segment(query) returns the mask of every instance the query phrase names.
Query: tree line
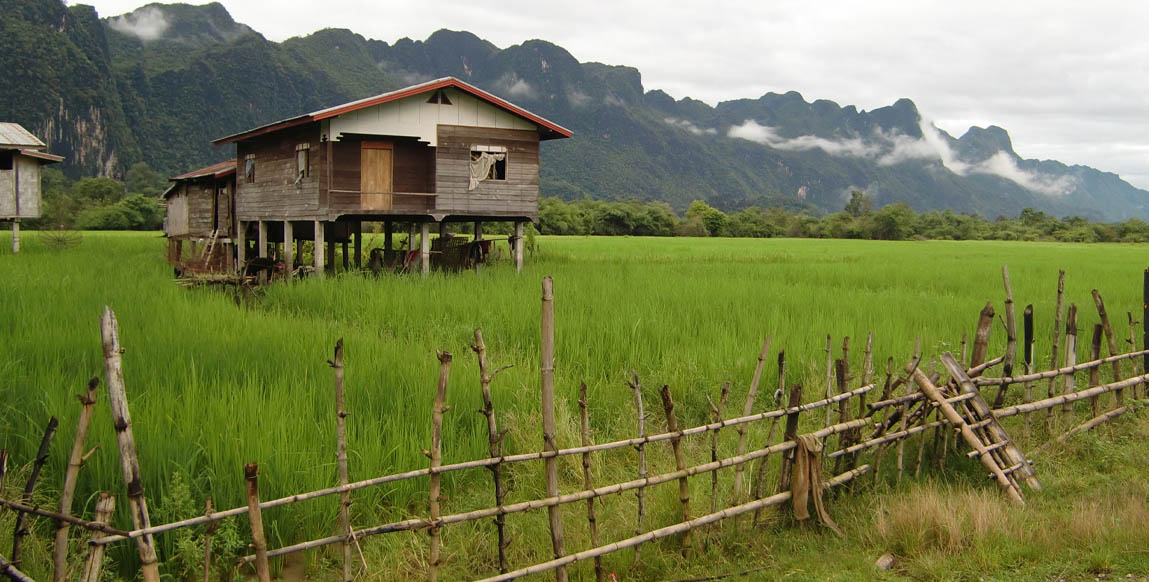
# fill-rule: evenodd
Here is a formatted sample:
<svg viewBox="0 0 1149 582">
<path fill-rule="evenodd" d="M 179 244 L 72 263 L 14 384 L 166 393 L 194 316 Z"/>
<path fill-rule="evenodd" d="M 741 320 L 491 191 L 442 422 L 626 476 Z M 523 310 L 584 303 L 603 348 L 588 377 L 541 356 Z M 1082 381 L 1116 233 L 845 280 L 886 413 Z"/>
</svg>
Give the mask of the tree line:
<svg viewBox="0 0 1149 582">
<path fill-rule="evenodd" d="M 41 174 L 42 207 L 40 219 L 25 219 L 22 224 L 31 229 L 58 230 L 160 230 L 165 216 L 160 197 L 169 184 L 166 178 L 141 162 L 130 167 L 122 181 L 106 177 L 91 177 L 72 181 L 56 168 L 44 167 Z"/>
<path fill-rule="evenodd" d="M 570 201 L 545 196 L 540 203 L 539 229 L 542 234 L 615 236 L 620 235 L 646 236 L 835 238 L 881 240 L 1007 240 L 1085 242 L 1149 242 L 1149 224 L 1137 217 L 1116 223 L 1098 223 L 1076 216 L 1060 218 L 1029 208 L 1022 210 L 1017 217 L 1000 217 L 991 220 L 976 215 L 955 213 L 951 210 L 917 213 L 905 203 L 896 203 L 874 210 L 872 198 L 856 190 L 842 211 L 822 216 L 776 208 L 749 207 L 729 214 L 699 200 L 694 201 L 681 218 L 665 202 L 613 202 L 585 199 Z"/>
</svg>

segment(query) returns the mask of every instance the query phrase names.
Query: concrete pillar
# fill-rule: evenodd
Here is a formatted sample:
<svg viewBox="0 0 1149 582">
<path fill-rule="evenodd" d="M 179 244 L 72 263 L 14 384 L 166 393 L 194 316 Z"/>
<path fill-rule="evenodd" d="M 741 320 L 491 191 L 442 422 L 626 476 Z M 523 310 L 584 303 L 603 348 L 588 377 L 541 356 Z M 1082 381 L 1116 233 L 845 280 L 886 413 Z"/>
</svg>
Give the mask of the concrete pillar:
<svg viewBox="0 0 1149 582">
<path fill-rule="evenodd" d="M 430 245 L 429 236 L 430 231 L 428 222 L 422 222 L 421 227 L 420 254 L 421 262 L 421 272 L 425 277 L 429 272 Z"/>
<path fill-rule="evenodd" d="M 283 243 L 284 255 L 284 261 L 287 273 L 290 274 L 294 267 L 294 261 L 295 257 L 294 248 L 294 244 L 293 225 L 291 221 L 284 221 L 283 224 L 284 239 Z"/>
<path fill-rule="evenodd" d="M 268 258 L 268 244 L 267 223 L 261 219 L 258 223 L 258 256 L 262 258 Z"/>
<path fill-rule="evenodd" d="M 521 272 L 523 265 L 523 250 L 524 246 L 523 235 L 523 222 L 516 222 L 514 231 L 515 235 L 514 253 L 516 273 Z"/>
<path fill-rule="evenodd" d="M 313 254 L 315 275 L 323 278 L 325 265 L 324 260 L 324 223 L 320 221 L 314 221 L 314 250 Z"/>
<path fill-rule="evenodd" d="M 416 237 L 416 226 L 414 222 L 409 225 L 408 251 L 414 251 L 416 247 L 415 245 Z"/>
<path fill-rule="evenodd" d="M 12 251 L 14 254 L 19 252 L 20 248 L 20 222 L 19 218 L 14 218 L 12 222 Z M 20 195 L 17 191 L 17 197 Z"/>
<path fill-rule="evenodd" d="M 246 241 L 246 223 L 243 221 L 237 221 L 236 253 L 237 261 L 237 271 L 242 272 L 244 269 L 246 261 L 246 250 L 247 246 Z"/>
</svg>

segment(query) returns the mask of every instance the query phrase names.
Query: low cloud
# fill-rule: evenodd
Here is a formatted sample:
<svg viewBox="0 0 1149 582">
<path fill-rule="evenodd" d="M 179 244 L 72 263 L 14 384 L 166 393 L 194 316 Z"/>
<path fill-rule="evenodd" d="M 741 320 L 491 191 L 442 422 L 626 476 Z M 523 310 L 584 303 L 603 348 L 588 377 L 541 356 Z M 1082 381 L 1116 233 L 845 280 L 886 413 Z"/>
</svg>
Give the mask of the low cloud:
<svg viewBox="0 0 1149 582">
<path fill-rule="evenodd" d="M 686 120 L 682 120 L 671 117 L 664 118 L 664 121 L 673 126 L 678 127 L 696 135 L 717 135 L 717 129 L 713 128 L 700 128 L 694 124 Z"/>
<path fill-rule="evenodd" d="M 568 102 L 574 107 L 585 107 L 591 100 L 590 96 L 576 89 L 568 91 L 567 96 Z"/>
<path fill-rule="evenodd" d="M 500 92 L 513 98 L 524 99 L 534 99 L 536 96 L 536 91 L 528 82 L 512 74 L 502 76 L 497 84 Z"/>
<path fill-rule="evenodd" d="M 166 16 L 160 8 L 152 6 L 148 6 L 127 14 L 110 19 L 108 23 L 111 28 L 119 32 L 136 37 L 144 41 L 153 41 L 162 37 L 170 26 Z"/>
<path fill-rule="evenodd" d="M 879 165 L 888 166 L 914 160 L 935 160 L 951 172 L 963 176 L 974 174 L 992 175 L 1009 180 L 1029 190 L 1052 196 L 1063 196 L 1073 192 L 1078 184 L 1072 176 L 1055 176 L 1024 169 L 1018 166 L 1016 158 L 1005 151 L 1000 151 L 980 162 L 972 163 L 961 160 L 951 146 L 945 135 L 931 122 L 919 117 L 920 138 L 894 132 L 875 131 L 868 141 L 858 136 L 841 139 L 831 139 L 808 135 L 791 138 L 780 137 L 773 127 L 761 125 L 752 119 L 730 127 L 727 133 L 728 137 L 747 140 L 781 150 L 792 151 L 804 151 L 819 149 L 833 156 L 854 157 L 874 160 Z"/>
</svg>

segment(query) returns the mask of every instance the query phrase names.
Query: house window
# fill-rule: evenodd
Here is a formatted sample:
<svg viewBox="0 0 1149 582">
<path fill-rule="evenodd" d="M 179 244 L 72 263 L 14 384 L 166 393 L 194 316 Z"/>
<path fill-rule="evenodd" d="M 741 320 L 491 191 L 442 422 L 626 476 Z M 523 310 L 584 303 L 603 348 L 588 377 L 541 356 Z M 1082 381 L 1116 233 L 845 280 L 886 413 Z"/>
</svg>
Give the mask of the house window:
<svg viewBox="0 0 1149 582">
<path fill-rule="evenodd" d="M 507 157 L 506 148 L 501 146 L 476 145 L 471 147 L 470 156 L 470 171 L 469 190 L 476 188 L 480 182 L 487 180 L 495 180 L 502 181 L 506 180 Z"/>
<path fill-rule="evenodd" d="M 244 177 L 245 183 L 252 184 L 250 183 L 255 183 L 255 154 L 247 154 L 244 159 Z"/>
<path fill-rule="evenodd" d="M 0 170 L 12 170 L 14 163 L 14 150 L 5 150 L 0 152 Z"/>
<path fill-rule="evenodd" d="M 309 144 L 298 144 L 296 147 L 296 174 L 295 183 L 299 183 L 304 178 L 310 176 L 309 149 Z"/>
</svg>

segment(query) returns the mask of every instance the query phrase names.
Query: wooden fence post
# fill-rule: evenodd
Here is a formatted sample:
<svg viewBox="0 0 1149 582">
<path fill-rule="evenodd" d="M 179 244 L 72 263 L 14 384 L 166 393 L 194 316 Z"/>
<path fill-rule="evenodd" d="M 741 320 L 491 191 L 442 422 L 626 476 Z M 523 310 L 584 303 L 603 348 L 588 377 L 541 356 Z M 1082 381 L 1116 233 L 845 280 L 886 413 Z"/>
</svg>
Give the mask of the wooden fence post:
<svg viewBox="0 0 1149 582">
<path fill-rule="evenodd" d="M 210 582 L 212 543 L 212 537 L 217 530 L 219 526 L 218 522 L 213 521 L 205 524 L 204 541 L 203 580 L 203 582 Z M 205 515 L 211 515 L 213 512 L 212 498 L 208 496 L 205 502 Z"/>
<path fill-rule="evenodd" d="M 766 357 L 769 351 L 772 340 L 772 336 L 767 336 L 762 346 L 757 362 L 743 409 L 743 416 L 749 416 L 753 411 L 753 406 L 756 399 L 759 385 Z M 734 474 L 734 494 L 735 504 L 739 503 L 742 498 L 742 487 L 744 466 L 740 464 L 735 467 Z M 745 453 L 747 444 L 748 430 L 746 424 L 742 424 L 738 426 L 739 437 L 736 452 L 739 456 Z"/>
<path fill-rule="evenodd" d="M 581 382 L 579 397 L 581 438 L 582 446 L 589 447 L 591 443 L 589 420 L 589 407 L 586 382 Z M 589 497 L 587 502 L 588 525 L 592 547 L 599 547 L 599 539 L 595 509 L 594 497 Z M 593 490 L 593 477 L 590 460 L 590 452 L 584 452 L 582 456 L 582 460 L 584 483 L 584 489 Z M 595 582 L 603 582 L 605 574 L 601 562 L 601 557 L 597 556 L 594 559 Z M 505 569 L 500 573 L 506 573 Z"/>
<path fill-rule="evenodd" d="M 555 439 L 554 397 L 554 367 L 555 331 L 553 281 L 551 277 L 543 277 L 542 284 L 541 344 L 540 373 L 542 426 L 543 431 L 544 451 L 550 452 L 558 449 Z M 557 560 L 565 555 L 561 512 L 559 506 L 549 506 L 548 512 L 554 556 Z M 553 456 L 545 459 L 546 489 L 549 498 L 559 495 L 557 459 Z M 556 581 L 567 582 L 568 575 L 565 567 L 558 567 L 556 571 Z"/>
<path fill-rule="evenodd" d="M 94 377 L 88 383 L 86 394 L 78 397 L 82 406 L 61 494 L 60 513 L 64 515 L 70 515 L 75 488 L 80 469 L 85 460 L 84 447 L 96 401 L 99 379 Z M 68 579 L 67 572 L 68 537 L 70 526 L 67 522 L 58 521 L 54 547 L 54 567 L 53 574 L 55 582 L 62 582 Z"/>
<path fill-rule="evenodd" d="M 1007 347 L 1003 362 L 1003 375 L 1009 377 L 1013 375 L 1017 346 L 1016 322 L 1013 297 L 1008 266 L 1003 264 L 1002 275 L 1006 295 L 1005 304 L 1007 340 Z M 1001 384 L 992 407 L 997 408 L 1003 405 L 1010 384 Z"/>
<path fill-rule="evenodd" d="M 790 389 L 787 405 L 787 409 L 795 411 L 788 413 L 783 439 L 785 441 L 796 441 L 797 433 L 800 411 L 794 410 L 801 405 L 802 385 L 794 385 Z M 791 469 L 794 454 L 793 450 L 783 452 L 780 471 L 779 486 L 778 492 L 788 491 L 790 487 Z"/>
<path fill-rule="evenodd" d="M 105 307 L 105 311 L 101 320 L 101 327 L 109 401 L 116 433 L 122 469 L 126 484 L 131 517 L 135 529 L 147 528 L 151 526 L 148 513 L 137 452 L 133 434 L 122 369 L 122 351 L 118 335 L 118 326 L 115 315 L 109 307 Z M 136 538 L 141 562 L 141 570 L 145 582 L 159 582 L 158 560 L 153 535 L 147 534 Z"/>
<path fill-rule="evenodd" d="M 731 382 L 724 382 L 721 388 L 719 402 L 716 406 L 708 395 L 707 398 L 710 405 L 713 418 L 713 422 L 721 423 L 723 419 L 723 411 L 727 401 Z M 717 504 L 718 468 L 711 472 L 712 493 L 711 498 L 710 513 L 717 511 Z M 711 462 L 718 462 L 718 438 L 719 430 L 716 430 L 711 433 Z M 780 363 L 782 363 L 784 354 L 780 354 Z"/>
<path fill-rule="evenodd" d="M 49 421 L 42 438 L 34 461 L 32 470 L 27 480 L 21 499 L 26 504 L 30 504 L 40 472 L 48 457 L 51 442 L 58 425 L 58 419 L 53 416 Z M 29 533 L 24 525 L 26 514 L 18 510 L 13 533 L 13 542 L 11 556 L 11 562 L 14 567 L 20 566 L 20 546 L 24 537 Z"/>
<path fill-rule="evenodd" d="M 1103 329 L 1102 324 L 1095 324 L 1090 347 L 1090 360 L 1093 361 L 1100 359 L 1100 352 Z M 1094 366 L 1089 369 L 1089 386 L 1094 387 L 1100 385 L 1100 367 Z M 1092 417 L 1099 416 L 1099 396 L 1090 397 L 1090 402 Z"/>
<path fill-rule="evenodd" d="M 345 409 L 344 402 L 344 380 L 343 341 L 341 337 L 336 343 L 334 350 L 333 360 L 327 363 L 333 368 L 335 399 L 335 407 L 337 446 L 337 468 L 339 484 L 343 486 L 349 484 L 349 479 L 346 434 L 346 418 L 348 414 Z M 349 582 L 353 579 L 351 571 L 351 545 L 352 541 L 349 511 L 350 501 L 350 491 L 344 490 L 340 494 L 339 522 L 342 534 L 347 536 L 342 545 L 343 563 L 342 574 L 344 582 Z"/>
<path fill-rule="evenodd" d="M 498 432 L 490 388 L 490 384 L 494 376 L 498 371 L 490 374 L 486 354 L 486 350 L 481 328 L 474 331 L 475 343 L 472 347 L 477 356 L 479 366 L 481 394 L 484 406 L 479 412 L 483 414 L 487 420 L 489 453 L 492 458 L 501 458 L 501 441 L 504 435 Z M 495 517 L 495 522 L 497 530 L 499 567 L 501 573 L 507 573 L 508 567 L 505 550 L 510 545 L 505 533 L 505 516 L 500 514 Z M 490 467 L 493 476 L 496 507 L 502 507 L 505 494 L 505 490 L 502 478 L 502 462 L 497 462 Z M 584 467 L 588 466 L 588 461 L 584 461 Z"/>
<path fill-rule="evenodd" d="M 1057 369 L 1062 329 L 1061 330 L 1063 311 L 1063 301 L 1065 277 L 1065 270 L 1059 270 L 1058 274 L 1057 295 L 1055 307 L 1055 318 L 1053 330 L 1052 346 L 1050 362 L 1050 369 Z M 1051 436 L 1053 432 L 1053 424 L 1052 407 L 1046 410 L 1046 417 L 1047 431 Z M 1050 377 L 1047 388 L 1047 396 L 1052 398 L 1055 394 L 1055 385 L 1056 377 Z"/>
<path fill-rule="evenodd" d="M 834 364 L 832 354 L 832 338 L 828 333 L 826 345 L 826 381 L 825 398 L 830 398 L 833 396 L 834 374 Z M 823 427 L 830 426 L 832 415 L 832 408 L 827 406 L 825 412 L 825 419 Z"/>
<path fill-rule="evenodd" d="M 637 414 L 637 430 L 639 439 L 645 438 L 645 414 L 642 397 L 641 386 L 637 375 L 632 369 L 632 380 L 627 382 L 633 391 Z M 637 515 L 636 535 L 641 535 L 643 531 L 643 525 L 645 510 L 644 485 L 636 488 Z M 648 476 L 644 442 L 639 442 L 636 446 L 638 458 L 638 476 L 640 480 L 645 480 Z M 638 564 L 640 558 L 641 544 L 637 544 L 635 548 L 634 564 Z"/>
<path fill-rule="evenodd" d="M 986 360 L 989 339 L 992 329 L 992 325 L 995 313 L 992 302 L 987 302 L 986 306 L 981 310 L 976 330 L 970 364 L 970 368 L 974 368 L 983 364 Z"/>
<path fill-rule="evenodd" d="M 1065 354 L 1064 362 L 1067 367 L 1072 367 L 1076 365 L 1077 314 L 1077 307 L 1072 302 L 1069 306 L 1066 321 Z M 1063 394 L 1069 394 L 1075 392 L 1075 374 L 1071 372 L 1063 376 Z M 1072 403 L 1063 403 L 1062 408 L 1062 422 L 1066 423 L 1072 419 Z"/>
<path fill-rule="evenodd" d="M 100 582 L 106 546 L 102 545 L 90 544 L 88 554 L 80 578 L 81 582 Z M 115 497 L 109 492 L 105 491 L 100 493 L 95 509 L 95 523 L 109 524 L 114 513 Z M 94 541 L 107 535 L 100 531 L 93 531 L 90 538 Z"/>
<path fill-rule="evenodd" d="M 1032 304 L 1028 304 L 1023 311 L 1023 333 L 1024 339 L 1023 352 L 1023 356 L 1026 374 L 1032 373 L 1033 369 L 1034 328 L 1033 313 L 1033 308 Z M 1033 401 L 1033 383 L 1027 380 L 1024 385 L 1024 402 L 1028 403 Z M 1024 420 L 1024 426 L 1025 436 L 1027 440 L 1031 438 L 1031 413 L 1026 413 Z"/>
<path fill-rule="evenodd" d="M 1110 323 L 1108 315 L 1101 296 L 1097 289 L 1092 289 L 1092 295 L 1097 308 L 1107 341 L 1107 345 L 1111 356 L 1115 356 L 1120 353 L 1117 349 L 1116 339 Z M 1121 368 L 1119 360 L 1112 363 L 1115 382 L 1122 380 Z M 1115 392 L 1117 405 L 1120 406 L 1124 404 L 1123 390 L 1118 388 Z"/>
<path fill-rule="evenodd" d="M 1132 312 L 1127 312 L 1129 328 L 1129 349 L 1130 353 L 1137 351 L 1137 347 L 1135 339 L 1135 328 L 1138 322 L 1134 320 Z M 1139 368 L 1136 360 L 1131 360 L 1131 375 L 1138 376 L 1144 374 L 1143 369 Z M 1135 399 L 1140 394 L 1144 396 L 1145 383 L 1141 383 L 1133 389 L 1133 395 Z"/>
<path fill-rule="evenodd" d="M 664 384 L 660 393 L 663 407 L 667 420 L 667 430 L 671 433 L 676 433 L 680 430 L 674 412 L 674 402 L 668 386 Z M 679 479 L 679 497 L 682 514 L 682 522 L 690 522 L 690 498 L 688 478 L 684 476 Z M 681 436 L 671 437 L 671 443 L 678 471 L 684 471 L 687 467 L 681 444 Z M 683 536 L 683 552 L 687 551 L 690 545 L 691 533 L 688 529 Z"/>
<path fill-rule="evenodd" d="M 440 563 L 440 550 L 439 527 L 435 522 L 440 517 L 441 475 L 437 470 L 441 465 L 443 415 L 448 409 L 445 402 L 452 358 L 450 352 L 438 352 L 437 357 L 440 362 L 440 372 L 433 405 L 432 418 L 432 436 L 429 454 L 431 468 L 429 494 L 429 506 L 431 526 L 430 531 L 430 546 L 428 580 L 434 582 L 438 579 L 438 571 Z"/>
<path fill-rule="evenodd" d="M 260 506 L 258 488 L 258 466 L 254 463 L 247 463 L 244 468 L 249 521 L 256 558 L 255 563 L 258 582 L 270 582 L 270 573 L 267 552 L 267 545 Z"/>
</svg>

